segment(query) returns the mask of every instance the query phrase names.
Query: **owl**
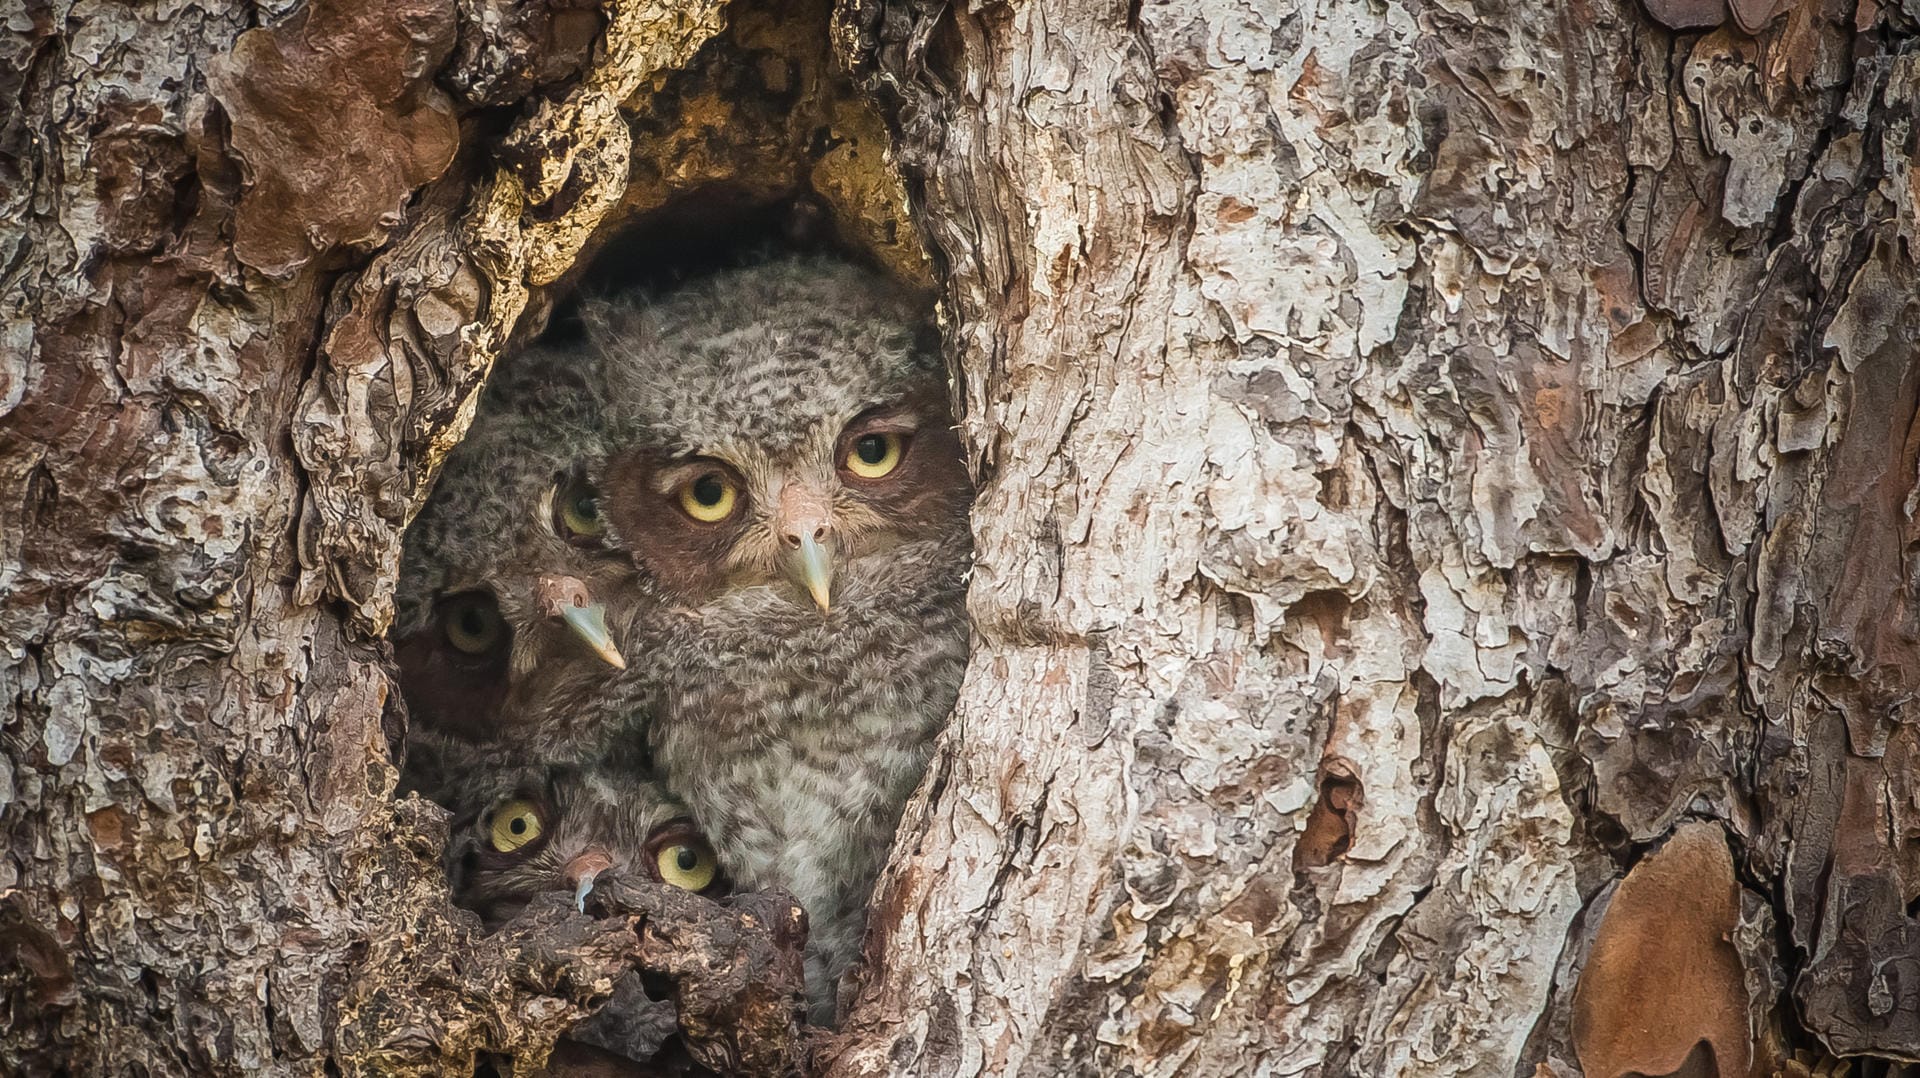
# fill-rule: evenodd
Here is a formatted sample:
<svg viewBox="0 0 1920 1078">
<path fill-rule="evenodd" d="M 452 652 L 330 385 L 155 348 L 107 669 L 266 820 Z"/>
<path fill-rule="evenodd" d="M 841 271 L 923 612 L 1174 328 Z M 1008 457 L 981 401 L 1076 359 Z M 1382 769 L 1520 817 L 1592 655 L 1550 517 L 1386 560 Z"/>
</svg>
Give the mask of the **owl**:
<svg viewBox="0 0 1920 1078">
<path fill-rule="evenodd" d="M 601 873 L 639 873 L 692 892 L 717 897 L 725 893 L 730 883 L 706 837 L 694 823 L 686 807 L 643 773 L 591 766 L 581 768 L 532 766 L 478 769 L 467 773 L 460 793 L 447 799 L 455 814 L 446 855 L 446 868 L 455 903 L 478 914 L 490 930 L 513 918 L 537 894 L 558 889 L 571 893 L 579 907 Z"/>
<path fill-rule="evenodd" d="M 404 540 L 393 638 L 401 692 L 411 716 L 408 785 L 435 796 L 467 766 L 504 762 L 582 763 L 604 757 L 616 729 L 593 704 L 624 662 L 605 609 L 609 582 L 627 574 L 626 561 L 606 551 L 597 494 L 585 473 L 586 461 L 597 458 L 601 414 L 600 391 L 589 370 L 568 353 L 535 350 L 502 364 L 465 438 L 449 457 L 438 483 Z"/>
<path fill-rule="evenodd" d="M 631 663 L 617 690 L 633 714 L 649 716 L 642 733 L 657 770 L 703 825 L 742 886 L 787 888 L 809 913 L 808 978 L 812 1019 L 829 1024 L 838 982 L 857 955 L 869 895 L 902 812 L 957 694 L 969 647 L 964 593 L 971 552 L 969 517 L 972 487 L 954 427 L 944 369 L 924 314 L 885 281 L 843 262 L 787 259 L 724 273 L 657 300 L 602 303 L 588 308 L 589 349 L 605 370 L 608 452 L 597 474 L 604 520 L 636 570 L 619 603 L 630 616 Z"/>
<path fill-rule="evenodd" d="M 684 807 L 644 773 L 600 767 L 571 768 L 533 766 L 468 769 L 457 794 L 446 798 L 455 813 L 444 861 L 455 903 L 478 914 L 489 931 L 500 927 L 542 892 L 565 891 L 580 910 L 598 877 L 608 873 L 637 874 L 708 897 L 722 897 L 731 886 L 711 847 Z M 678 1030 L 673 1004 L 650 999 L 638 972 L 619 981 L 613 996 L 601 1010 L 571 1031 L 552 1073 L 587 1073 L 589 1058 L 606 1061 L 609 1073 L 665 1073 L 659 1068 L 634 1069 L 617 1061 L 650 1059 Z"/>
</svg>

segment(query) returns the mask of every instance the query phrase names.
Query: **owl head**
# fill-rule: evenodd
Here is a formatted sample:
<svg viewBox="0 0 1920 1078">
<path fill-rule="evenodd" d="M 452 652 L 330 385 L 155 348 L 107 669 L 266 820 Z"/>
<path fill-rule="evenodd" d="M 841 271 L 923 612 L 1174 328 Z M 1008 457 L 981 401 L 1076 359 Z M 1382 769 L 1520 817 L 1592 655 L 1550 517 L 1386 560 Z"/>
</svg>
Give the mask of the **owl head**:
<svg viewBox="0 0 1920 1078">
<path fill-rule="evenodd" d="M 595 878 L 604 873 L 640 874 L 693 892 L 718 897 L 730 886 L 710 845 L 683 807 L 653 780 L 641 774 L 602 768 L 528 768 L 488 770 L 471 776 L 452 806 L 456 813 L 447 854 L 447 873 L 457 903 L 478 913 L 490 929 L 513 917 L 538 893 L 559 890 L 583 899 Z"/>
<path fill-rule="evenodd" d="M 466 439 L 449 456 L 438 484 L 405 538 L 393 633 L 402 693 L 417 724 L 474 741 L 538 739 L 555 752 L 594 719 L 590 709 L 579 706 L 624 663 L 602 606 L 608 575 L 621 572 L 621 559 L 605 550 L 606 528 L 583 463 L 598 451 L 599 390 L 568 362 L 536 353 L 520 358 L 483 403 Z"/>
<path fill-rule="evenodd" d="M 745 601 L 760 615 L 776 610 L 822 617 L 863 600 L 882 601 L 915 575 L 954 561 L 923 556 L 928 547 L 964 547 L 972 491 L 949 406 L 946 373 L 927 319 L 897 287 L 852 265 L 827 259 L 789 259 L 718 275 L 652 302 L 598 303 L 585 310 L 590 346 L 600 359 L 608 392 L 607 459 L 600 470 L 605 516 L 616 537 L 671 605 L 707 611 Z"/>
</svg>

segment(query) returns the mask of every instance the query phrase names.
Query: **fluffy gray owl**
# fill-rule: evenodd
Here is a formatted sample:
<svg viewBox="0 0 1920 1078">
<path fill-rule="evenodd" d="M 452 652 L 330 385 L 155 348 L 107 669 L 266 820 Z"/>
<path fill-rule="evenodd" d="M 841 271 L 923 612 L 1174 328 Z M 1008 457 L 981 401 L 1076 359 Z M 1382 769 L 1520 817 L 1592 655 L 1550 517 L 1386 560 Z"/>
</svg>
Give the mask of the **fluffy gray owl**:
<svg viewBox="0 0 1920 1078">
<path fill-rule="evenodd" d="M 585 477 L 583 462 L 597 451 L 601 416 L 599 387 L 576 356 L 536 350 L 502 362 L 466 438 L 449 456 L 438 484 L 405 538 L 393 633 L 402 693 L 411 714 L 410 751 L 423 765 L 408 767 L 409 784 L 435 796 L 467 766 L 487 762 L 583 762 L 601 757 L 618 731 L 595 706 L 624 660 L 607 625 L 604 597 L 611 582 L 631 573 L 623 558 L 605 551 L 596 493 Z"/>
<path fill-rule="evenodd" d="M 511 919 L 538 893 L 565 889 L 581 902 L 602 872 L 640 873 L 696 893 L 719 896 L 729 884 L 705 835 L 695 826 L 685 806 L 644 775 L 608 768 L 528 768 L 484 768 L 468 773 L 458 795 L 448 798 L 455 817 L 446 856 L 448 877 L 456 903 L 479 914 L 490 930 Z"/>
<path fill-rule="evenodd" d="M 647 775 L 619 769 L 526 767 L 469 769 L 448 802 L 455 815 L 444 862 L 455 902 L 479 914 L 490 931 L 516 916 L 536 895 L 551 891 L 568 892 L 579 909 L 599 875 L 610 873 L 643 876 L 710 897 L 725 895 L 730 883 L 707 840 L 688 815 L 687 809 Z M 631 1059 L 649 1059 L 677 1029 L 673 1005 L 649 999 L 638 974 L 630 974 L 617 985 L 612 999 L 595 1015 L 570 1032 L 573 1052 L 589 1052 L 592 1045 Z M 575 1059 L 570 1067 L 553 1067 L 554 1073 L 587 1072 Z M 653 1069 L 621 1067 L 605 1073 L 660 1073 Z"/>
<path fill-rule="evenodd" d="M 609 455 L 600 473 L 605 519 L 640 571 L 620 604 L 632 614 L 630 669 L 621 686 L 651 718 L 645 733 L 657 770 L 694 812 L 742 886 L 788 888 L 809 912 L 808 978 L 814 1021 L 831 1022 L 837 983 L 857 954 L 868 898 L 898 821 L 957 693 L 969 646 L 964 600 L 972 490 L 953 425 L 944 371 L 924 316 L 881 280 L 843 262 L 785 259 L 714 277 L 652 303 L 603 304 L 588 310 L 590 341 L 606 369 Z"/>
</svg>

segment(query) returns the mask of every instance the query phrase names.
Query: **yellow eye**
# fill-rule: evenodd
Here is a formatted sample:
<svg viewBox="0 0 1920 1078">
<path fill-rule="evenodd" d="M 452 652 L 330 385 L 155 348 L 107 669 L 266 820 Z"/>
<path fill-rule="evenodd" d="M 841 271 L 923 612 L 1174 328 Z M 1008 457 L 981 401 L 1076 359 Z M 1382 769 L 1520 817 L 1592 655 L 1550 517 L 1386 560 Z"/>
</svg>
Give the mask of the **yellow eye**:
<svg viewBox="0 0 1920 1078">
<path fill-rule="evenodd" d="M 598 540 L 606 534 L 606 524 L 601 514 L 598 489 L 583 478 L 576 478 L 557 489 L 554 498 L 554 515 L 560 532 L 569 539 Z"/>
<path fill-rule="evenodd" d="M 691 518 L 704 523 L 716 523 L 726 519 L 733 513 L 739 494 L 734 483 L 722 473 L 708 472 L 682 488 L 679 495 L 680 506 Z"/>
<path fill-rule="evenodd" d="M 441 615 L 443 630 L 447 640 L 458 650 L 469 655 L 478 655 L 493 650 L 506 638 L 507 628 L 492 597 L 482 594 L 471 594 L 456 597 L 448 602 Z"/>
<path fill-rule="evenodd" d="M 493 850 L 503 853 L 513 852 L 538 839 L 544 829 L 539 808 L 534 803 L 524 800 L 511 800 L 495 809 L 488 823 L 488 838 Z"/>
<path fill-rule="evenodd" d="M 716 858 L 710 848 L 697 840 L 688 840 L 665 845 L 657 854 L 656 865 L 663 882 L 694 892 L 702 891 L 714 882 L 718 869 Z"/>
<path fill-rule="evenodd" d="M 894 433 L 870 433 L 855 439 L 845 459 L 845 468 L 858 477 L 868 479 L 882 478 L 899 466 L 905 444 L 902 436 Z"/>
</svg>

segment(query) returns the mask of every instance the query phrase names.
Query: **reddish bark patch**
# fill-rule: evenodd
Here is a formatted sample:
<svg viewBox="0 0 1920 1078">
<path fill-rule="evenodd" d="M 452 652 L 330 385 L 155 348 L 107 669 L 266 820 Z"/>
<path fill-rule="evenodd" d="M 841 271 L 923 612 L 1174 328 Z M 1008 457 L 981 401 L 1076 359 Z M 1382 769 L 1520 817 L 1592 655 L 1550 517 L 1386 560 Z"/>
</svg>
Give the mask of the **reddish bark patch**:
<svg viewBox="0 0 1920 1078">
<path fill-rule="evenodd" d="M 1689 1078 L 1743 1078 L 1749 1073 L 1752 1042 L 1742 962 L 1731 940 L 1739 918 L 1739 894 L 1724 834 L 1716 824 L 1694 823 L 1681 826 L 1663 848 L 1640 861 L 1622 881 L 1603 919 L 1575 991 L 1573 1023 L 1574 1048 L 1586 1078 L 1628 1078 L 1635 1075 L 1685 1075 Z"/>
<path fill-rule="evenodd" d="M 1725 23 L 1730 15 L 1741 30 L 1750 35 L 1758 35 L 1778 16 L 1802 6 L 1795 0 L 1644 0 L 1649 15 L 1657 22 L 1673 30 L 1697 30 L 1717 28 Z"/>
<path fill-rule="evenodd" d="M 1700 29 L 1717 27 L 1726 20 L 1728 13 L 1727 0 L 1645 0 L 1645 6 L 1650 16 L 1660 24 L 1674 30 Z"/>
<path fill-rule="evenodd" d="M 100 210 L 102 249 L 115 254 L 154 252 L 173 233 L 179 213 L 180 187 L 192 169 L 184 132 L 168 122 L 159 106 L 151 102 L 114 98 L 92 120 L 93 139 L 88 157 Z"/>
<path fill-rule="evenodd" d="M 1364 793 L 1363 786 L 1351 767 L 1343 761 L 1333 760 L 1324 767 L 1320 780 L 1320 797 L 1308 817 L 1305 829 L 1295 847 L 1294 866 L 1296 872 L 1323 867 L 1344 856 L 1350 847 Z"/>
<path fill-rule="evenodd" d="M 0 892 L 0 967 L 25 973 L 31 999 L 41 1007 L 66 1009 L 79 1001 L 72 961 L 59 939 L 36 923 L 17 891 Z"/>
<path fill-rule="evenodd" d="M 431 80 L 454 45 L 454 8 L 448 0 L 406 0 L 364 5 L 319 0 L 280 26 L 247 31 L 215 66 L 209 80 L 231 123 L 231 153 L 240 161 L 248 182 L 237 207 L 234 247 L 242 262 L 279 277 L 337 247 L 377 245 L 396 226 L 410 192 L 439 176 L 452 161 L 458 142 L 457 122 L 449 99 Z"/>
</svg>

